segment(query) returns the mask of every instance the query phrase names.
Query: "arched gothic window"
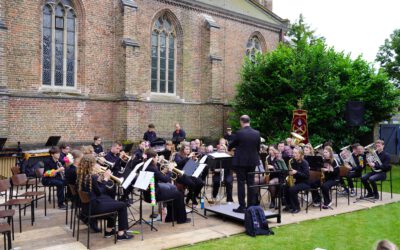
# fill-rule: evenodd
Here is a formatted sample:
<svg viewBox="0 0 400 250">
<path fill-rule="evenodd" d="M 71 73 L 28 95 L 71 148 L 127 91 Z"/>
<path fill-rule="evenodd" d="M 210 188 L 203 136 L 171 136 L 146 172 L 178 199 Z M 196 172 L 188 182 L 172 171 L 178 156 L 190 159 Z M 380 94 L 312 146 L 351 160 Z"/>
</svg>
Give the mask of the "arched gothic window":
<svg viewBox="0 0 400 250">
<path fill-rule="evenodd" d="M 176 48 L 177 44 L 176 37 L 176 31 L 174 25 L 165 13 L 156 20 L 153 26 L 151 37 L 151 92 L 158 93 L 173 94 L 175 93 L 176 61 Z"/>
<path fill-rule="evenodd" d="M 76 34 L 76 16 L 72 4 L 70 0 L 50 0 L 43 6 L 43 26 L 42 49 L 42 81 L 43 85 L 64 87 L 74 87 L 76 80 L 76 43 L 77 39 Z"/>
<path fill-rule="evenodd" d="M 246 55 L 250 60 L 254 62 L 256 53 L 260 53 L 262 52 L 261 45 L 259 38 L 257 36 L 253 36 L 248 40 L 246 48 Z"/>
</svg>

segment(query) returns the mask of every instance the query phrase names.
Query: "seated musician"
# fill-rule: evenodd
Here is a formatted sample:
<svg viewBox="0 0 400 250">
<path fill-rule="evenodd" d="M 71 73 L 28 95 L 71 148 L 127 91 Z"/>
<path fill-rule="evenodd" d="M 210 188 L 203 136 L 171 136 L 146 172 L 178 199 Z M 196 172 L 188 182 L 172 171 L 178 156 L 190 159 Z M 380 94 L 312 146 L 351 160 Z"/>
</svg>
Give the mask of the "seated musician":
<svg viewBox="0 0 400 250">
<path fill-rule="evenodd" d="M 321 168 L 321 173 L 323 177 L 311 186 L 320 186 L 322 193 L 324 201 L 322 208 L 327 210 L 332 204 L 330 193 L 331 188 L 337 184 L 339 180 L 340 169 L 338 163 L 335 159 L 333 149 L 329 146 L 325 146 L 323 153 L 323 168 Z M 312 191 L 313 199 L 314 203 L 319 203 L 320 199 L 318 191 L 314 190 Z"/>
<path fill-rule="evenodd" d="M 103 152 L 103 148 L 101 144 L 102 142 L 102 138 L 99 136 L 94 136 L 94 141 L 92 145 L 91 146 L 93 147 L 94 151 L 96 154 L 97 155 L 98 155 Z"/>
<path fill-rule="evenodd" d="M 145 171 L 154 172 L 155 185 L 155 189 L 156 193 L 155 195 L 156 201 L 161 201 L 173 199 L 174 217 L 178 224 L 190 222 L 190 218 L 187 218 L 187 216 L 184 201 L 184 197 L 182 193 L 178 191 L 175 185 L 171 184 L 171 174 L 172 166 L 168 167 L 167 169 L 163 170 L 165 173 L 161 172 L 157 166 L 158 158 L 157 154 L 152 148 L 146 149 L 146 154 L 150 160 L 151 157 L 153 160 Z M 167 209 L 167 215 L 165 219 L 166 222 L 172 222 L 172 208 L 171 204 L 168 204 Z M 145 194 L 146 201 L 150 202 L 150 192 L 148 189 Z"/>
<path fill-rule="evenodd" d="M 70 151 L 70 146 L 66 144 L 62 143 L 64 144 L 61 144 L 59 148 L 60 148 L 60 157 L 59 161 L 61 162 L 64 167 L 65 165 L 64 159 Z"/>
<path fill-rule="evenodd" d="M 184 175 L 177 178 L 176 182 L 180 184 L 182 184 L 188 188 L 189 192 L 186 199 L 186 203 L 190 203 L 188 202 L 192 199 L 193 205 L 198 205 L 197 198 L 199 195 L 204 184 L 201 178 L 196 178 L 192 176 L 188 176 Z M 181 146 L 179 153 L 176 154 L 174 160 L 176 162 L 177 166 L 178 169 L 182 170 L 189 159 L 194 159 L 195 155 L 191 150 L 189 145 L 185 143 L 184 142 Z"/>
<path fill-rule="evenodd" d="M 82 151 L 78 150 L 73 150 L 71 153 L 73 159 L 71 162 L 72 164 L 67 167 L 65 171 L 65 184 L 68 185 L 75 185 L 77 180 L 77 169 L 83 156 L 83 155 Z"/>
<path fill-rule="evenodd" d="M 106 154 L 104 158 L 108 161 L 112 163 L 114 163 L 114 168 L 113 166 L 112 173 L 115 175 L 117 175 L 118 171 L 120 171 L 121 167 L 125 166 L 124 165 L 124 163 L 119 156 L 122 149 L 122 144 L 121 144 L 118 142 L 114 142 L 111 147 L 110 151 Z"/>
<path fill-rule="evenodd" d="M 304 155 L 307 156 L 314 156 L 314 150 L 311 144 L 309 143 L 305 145 L 303 149 L 304 151 Z"/>
<path fill-rule="evenodd" d="M 265 164 L 266 168 L 266 172 L 271 171 L 278 171 L 279 169 L 277 162 L 279 160 L 280 156 L 279 151 L 274 147 L 276 146 L 273 145 L 269 146 L 269 155 L 267 156 Z M 268 189 L 270 193 L 271 197 L 271 202 L 269 208 L 273 209 L 277 207 L 277 204 L 275 204 L 275 201 L 277 197 L 278 191 L 278 190 L 277 186 L 269 186 Z M 280 173 L 274 172 L 276 173 L 270 173 L 269 176 L 269 180 L 268 184 L 279 184 L 280 180 L 282 180 L 282 174 Z"/>
<path fill-rule="evenodd" d="M 367 198 L 372 198 L 379 199 L 379 194 L 377 188 L 376 181 L 386 180 L 386 172 L 391 171 L 390 159 L 390 155 L 384 151 L 384 141 L 379 139 L 375 141 L 376 154 L 381 162 L 379 164 L 378 159 L 368 158 L 367 159 L 368 166 L 372 168 L 372 171 L 362 176 L 362 182 L 364 186 L 367 190 Z M 372 185 L 372 190 L 371 188 Z"/>
<path fill-rule="evenodd" d="M 42 184 L 45 186 L 57 186 L 57 191 L 58 209 L 66 209 L 66 206 L 64 204 L 64 189 L 65 183 L 63 178 L 64 172 L 64 168 L 59 160 L 60 158 L 60 151 L 58 147 L 53 147 L 49 150 L 50 158 L 44 161 L 44 172 L 42 180 Z"/>
<path fill-rule="evenodd" d="M 146 146 L 146 142 L 145 140 L 141 140 L 139 144 L 139 147 L 135 150 L 133 154 L 135 158 L 135 160 L 142 161 L 146 159 L 147 159 L 145 152 L 145 151 L 148 147 Z"/>
<path fill-rule="evenodd" d="M 186 139 L 186 134 L 184 130 L 181 127 L 179 123 L 176 123 L 175 126 L 175 130 L 172 135 L 172 141 L 176 147 L 182 142 Z"/>
<path fill-rule="evenodd" d="M 349 171 L 347 174 L 346 178 L 348 185 L 346 188 L 345 184 L 342 177 L 341 179 L 341 183 L 344 188 L 343 194 L 348 194 L 349 192 L 349 187 L 350 189 L 350 196 L 354 197 L 355 196 L 355 192 L 354 187 L 353 178 L 357 178 L 361 177 L 362 173 L 362 171 L 364 168 L 366 164 L 366 160 L 364 147 L 358 143 L 356 143 L 352 145 L 352 154 L 348 157 L 353 157 L 354 163 L 357 165 L 353 166 L 347 163 L 344 163 L 344 165 Z"/>
<path fill-rule="evenodd" d="M 157 138 L 156 131 L 155 133 L 155 128 L 154 123 L 153 125 L 152 123 L 148 125 L 148 130 L 144 133 L 143 140 L 146 141 L 150 142 L 150 143 L 156 140 Z"/>
<path fill-rule="evenodd" d="M 293 158 L 289 162 L 289 169 L 292 168 L 289 172 L 289 176 L 294 176 L 295 182 L 293 186 L 286 185 L 285 190 L 286 207 L 285 207 L 284 211 L 289 211 L 293 213 L 300 213 L 300 206 L 298 198 L 298 194 L 301 190 L 305 190 L 310 187 L 308 183 L 309 173 L 309 167 L 308 163 L 304 158 L 304 153 L 301 147 L 295 147 L 293 151 Z"/>
<path fill-rule="evenodd" d="M 128 222 L 127 207 L 124 202 L 117 201 L 107 195 L 106 189 L 113 185 L 110 181 L 111 172 L 108 170 L 101 176 L 97 175 L 95 156 L 87 154 L 81 159 L 79 168 L 78 169 L 78 190 L 81 191 L 88 192 L 90 197 L 91 213 L 95 215 L 105 213 L 116 211 L 118 214 L 118 229 L 117 240 L 127 240 L 133 238 L 133 236 L 127 234 L 125 230 L 128 230 Z M 107 217 L 107 226 L 105 230 L 104 237 L 107 238 L 112 236 L 116 233 L 112 230 L 115 224 L 115 221 L 113 217 Z M 84 214 L 88 210 L 88 206 L 83 206 L 83 210 Z"/>
<path fill-rule="evenodd" d="M 223 181 L 225 185 L 226 189 L 226 200 L 228 204 L 231 204 L 233 201 L 232 193 L 233 189 L 233 177 L 232 170 L 231 161 L 229 158 L 229 161 L 226 161 L 222 160 L 222 169 L 219 169 L 219 165 L 215 166 L 215 167 L 212 179 L 213 186 L 212 193 L 212 204 L 216 199 L 219 192 L 220 185 L 221 181 L 221 174 L 223 174 Z M 227 142 L 224 138 L 220 138 L 219 143 L 217 146 L 217 151 L 220 152 L 227 153 L 228 151 L 228 146 Z"/>
</svg>

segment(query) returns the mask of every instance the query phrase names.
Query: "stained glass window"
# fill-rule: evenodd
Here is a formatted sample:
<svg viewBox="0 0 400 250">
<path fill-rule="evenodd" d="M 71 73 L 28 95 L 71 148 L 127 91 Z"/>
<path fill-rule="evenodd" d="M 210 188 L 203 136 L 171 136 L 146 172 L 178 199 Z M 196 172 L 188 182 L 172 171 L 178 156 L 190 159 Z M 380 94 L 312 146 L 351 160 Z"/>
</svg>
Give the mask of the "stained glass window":
<svg viewBox="0 0 400 250">
<path fill-rule="evenodd" d="M 252 36 L 248 41 L 246 47 L 246 55 L 250 60 L 254 62 L 255 61 L 255 57 L 257 53 L 261 53 L 262 51 L 260 42 L 258 37 L 256 36 Z"/>
<path fill-rule="evenodd" d="M 69 0 L 49 0 L 43 9 L 43 23 L 42 52 L 43 56 L 42 69 L 42 85 L 75 87 L 76 71 L 76 18 L 71 1 Z"/>
<path fill-rule="evenodd" d="M 151 91 L 159 93 L 167 93 L 171 94 L 175 93 L 175 63 L 176 41 L 175 30 L 174 26 L 170 20 L 166 15 L 163 15 L 155 21 L 152 33 L 151 40 Z"/>
</svg>

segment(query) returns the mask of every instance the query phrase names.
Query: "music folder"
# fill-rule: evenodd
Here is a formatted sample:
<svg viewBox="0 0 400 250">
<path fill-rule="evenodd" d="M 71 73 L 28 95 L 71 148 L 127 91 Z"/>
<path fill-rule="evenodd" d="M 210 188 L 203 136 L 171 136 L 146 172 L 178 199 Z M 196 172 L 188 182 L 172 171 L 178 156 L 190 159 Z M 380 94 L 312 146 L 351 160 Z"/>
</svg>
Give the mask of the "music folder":
<svg viewBox="0 0 400 250">
<path fill-rule="evenodd" d="M 150 183 L 151 178 L 154 177 L 154 173 L 152 172 L 145 171 L 141 171 L 139 174 L 139 175 L 136 182 L 135 181 L 134 187 L 145 191 L 148 187 Z"/>
<path fill-rule="evenodd" d="M 183 170 L 184 174 L 188 176 L 192 176 L 196 170 L 198 166 L 198 163 L 191 159 L 189 159 L 183 168 Z"/>
</svg>

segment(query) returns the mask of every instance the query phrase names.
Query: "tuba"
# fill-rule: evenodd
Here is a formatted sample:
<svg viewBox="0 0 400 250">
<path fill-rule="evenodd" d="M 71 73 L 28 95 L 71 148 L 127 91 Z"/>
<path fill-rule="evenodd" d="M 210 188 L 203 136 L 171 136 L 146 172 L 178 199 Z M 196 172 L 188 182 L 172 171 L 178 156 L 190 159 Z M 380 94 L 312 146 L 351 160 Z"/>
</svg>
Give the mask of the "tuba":
<svg viewBox="0 0 400 250">
<path fill-rule="evenodd" d="M 366 158 L 368 163 L 379 163 L 377 164 L 382 165 L 382 163 L 379 157 L 374 149 L 374 143 L 371 143 L 365 147 L 365 150 L 367 150 Z M 382 172 L 382 170 L 380 169 L 376 169 L 373 167 L 370 168 L 375 172 Z"/>
<path fill-rule="evenodd" d="M 291 132 L 292 137 L 295 145 L 303 147 L 304 145 L 305 144 L 301 142 L 303 141 L 306 139 L 303 136 L 295 132 Z"/>
</svg>

